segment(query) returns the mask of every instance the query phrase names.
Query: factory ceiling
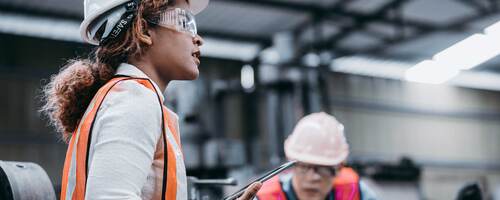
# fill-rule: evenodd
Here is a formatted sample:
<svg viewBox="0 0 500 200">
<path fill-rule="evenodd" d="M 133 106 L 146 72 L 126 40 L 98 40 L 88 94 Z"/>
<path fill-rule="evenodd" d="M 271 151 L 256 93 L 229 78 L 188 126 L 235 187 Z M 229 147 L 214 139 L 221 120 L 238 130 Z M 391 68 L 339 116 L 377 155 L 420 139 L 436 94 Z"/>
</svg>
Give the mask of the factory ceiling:
<svg viewBox="0 0 500 200">
<path fill-rule="evenodd" d="M 292 33 L 296 39 L 297 50 L 300 55 L 312 51 L 328 51 L 337 57 L 359 55 L 385 59 L 395 59 L 411 62 L 418 62 L 422 60 L 431 58 L 435 54 L 473 34 L 483 32 L 484 28 L 500 20 L 499 0 L 212 0 L 208 8 L 197 16 L 199 28 L 201 35 L 232 40 L 257 43 L 267 46 L 271 44 L 274 35 L 283 31 Z M 82 18 L 83 12 L 82 0 L 0 0 L 0 11 L 7 12 L 25 13 L 31 15 L 55 17 L 78 21 Z M 500 72 L 500 57 L 498 56 L 473 69 L 477 71 L 495 71 Z"/>
</svg>

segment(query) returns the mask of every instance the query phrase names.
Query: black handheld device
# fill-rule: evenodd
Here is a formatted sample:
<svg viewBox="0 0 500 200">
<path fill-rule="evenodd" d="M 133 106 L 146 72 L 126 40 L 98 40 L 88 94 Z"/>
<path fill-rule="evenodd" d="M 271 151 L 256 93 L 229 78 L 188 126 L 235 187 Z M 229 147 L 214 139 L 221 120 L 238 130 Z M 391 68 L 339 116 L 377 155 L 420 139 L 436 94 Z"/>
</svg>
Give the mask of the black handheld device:
<svg viewBox="0 0 500 200">
<path fill-rule="evenodd" d="M 260 177 L 254 180 L 247 185 L 242 188 L 236 192 L 224 198 L 224 200 L 234 200 L 241 196 L 250 185 L 255 182 L 262 182 L 262 183 L 268 180 L 274 176 L 287 169 L 293 166 L 298 161 L 290 161 L 266 173 Z"/>
</svg>

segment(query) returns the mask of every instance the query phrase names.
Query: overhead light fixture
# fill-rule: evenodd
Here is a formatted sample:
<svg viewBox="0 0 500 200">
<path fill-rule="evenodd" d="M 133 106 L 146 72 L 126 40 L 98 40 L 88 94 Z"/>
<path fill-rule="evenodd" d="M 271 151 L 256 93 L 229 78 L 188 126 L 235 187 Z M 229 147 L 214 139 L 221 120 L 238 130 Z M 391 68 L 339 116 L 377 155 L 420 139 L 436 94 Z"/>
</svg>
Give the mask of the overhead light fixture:
<svg viewBox="0 0 500 200">
<path fill-rule="evenodd" d="M 452 85 L 460 86 L 464 87 L 480 89 L 487 90 L 491 90 L 500 91 L 500 75 L 496 73 L 492 72 L 488 72 L 480 71 L 482 72 L 470 71 L 464 71 L 466 72 L 462 72 L 457 76 L 448 82 Z"/>
<path fill-rule="evenodd" d="M 488 90 L 500 91 L 500 75 L 493 72 L 461 71 L 450 69 L 437 71 L 433 68 L 438 64 L 429 60 L 426 62 L 422 62 L 415 65 L 411 63 L 389 60 L 383 60 L 375 58 L 356 56 L 352 56 L 348 57 L 343 57 L 335 59 L 331 64 L 330 68 L 332 71 L 351 74 L 397 80 L 406 80 L 417 81 L 413 79 L 427 80 L 424 82 L 438 84 L 453 76 L 450 80 L 445 83 L 452 85 L 469 88 Z M 412 69 L 413 73 L 405 73 L 410 66 L 418 66 Z M 420 74 L 424 78 L 411 77 L 416 74 Z"/>
<path fill-rule="evenodd" d="M 433 60 L 426 60 L 419 63 L 406 71 L 405 75 L 405 79 L 409 81 L 416 82 L 434 84 L 440 84 L 445 82 L 459 74 L 460 69 L 446 67 L 441 65 L 442 64 Z"/>
<path fill-rule="evenodd" d="M 496 56 L 500 54 L 500 47 L 499 43 L 500 35 L 497 36 L 480 34 L 475 34 L 438 53 L 432 59 L 439 62 L 442 67 L 453 68 L 461 70 L 467 70 L 475 67 Z"/>
<path fill-rule="evenodd" d="M 406 80 L 427 83 L 437 84 L 446 82 L 459 74 L 463 70 L 468 70 L 477 66 L 499 55 L 500 55 L 500 22 L 498 22 L 484 29 L 484 33 L 474 34 L 442 51 L 434 55 L 432 60 L 426 60 L 412 67 L 406 71 Z"/>
<path fill-rule="evenodd" d="M 487 35 L 498 35 L 496 36 L 500 35 L 500 21 L 497 22 L 484 29 L 484 33 Z"/>
<path fill-rule="evenodd" d="M 406 63 L 402 62 L 385 60 L 376 59 L 368 57 L 354 56 L 350 57 L 343 57 L 335 59 L 331 62 L 330 67 L 331 71 L 346 73 L 362 75 L 367 76 L 384 78 L 395 79 L 401 79 L 402 76 L 404 78 L 405 70 L 412 66 L 410 63 Z"/>
<path fill-rule="evenodd" d="M 241 82 L 241 86 L 242 86 L 244 90 L 249 91 L 253 90 L 255 83 L 254 85 L 255 80 L 254 75 L 254 70 L 252 66 L 250 65 L 244 65 L 241 69 L 241 78 L 240 76 Z"/>
<path fill-rule="evenodd" d="M 204 44 L 200 47 L 201 49 L 202 55 L 212 57 L 230 59 L 246 61 L 250 61 L 256 57 L 261 49 L 260 45 L 255 43 L 243 42 L 239 42 L 207 37 L 208 38 L 204 38 Z"/>
<path fill-rule="evenodd" d="M 78 42 L 82 42 L 79 32 L 79 23 L 73 20 L 69 20 L 45 17 L 38 17 L 27 15 L 13 13 L 1 12 L 0 10 L 0 32 L 10 34 L 51 39 L 63 41 Z"/>
</svg>

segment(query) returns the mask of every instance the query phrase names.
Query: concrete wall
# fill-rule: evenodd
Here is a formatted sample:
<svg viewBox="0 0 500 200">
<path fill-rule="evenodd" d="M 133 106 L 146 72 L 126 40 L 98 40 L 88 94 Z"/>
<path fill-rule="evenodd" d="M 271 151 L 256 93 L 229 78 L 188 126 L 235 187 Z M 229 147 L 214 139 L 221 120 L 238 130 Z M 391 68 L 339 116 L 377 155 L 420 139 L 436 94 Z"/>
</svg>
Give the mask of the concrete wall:
<svg viewBox="0 0 500 200">
<path fill-rule="evenodd" d="M 487 164 L 500 164 L 500 93 L 467 89 L 454 87 L 429 85 L 371 78 L 366 77 L 337 75 L 330 80 L 329 89 L 331 93 L 333 109 L 333 114 L 345 124 L 348 138 L 354 155 L 394 158 L 403 155 L 411 156 L 419 160 L 433 162 L 462 162 Z"/>
<path fill-rule="evenodd" d="M 341 74 L 334 74 L 329 81 L 329 90 L 333 107 L 333 113 L 339 120 L 345 124 L 348 140 L 351 146 L 351 159 L 368 160 L 393 161 L 403 156 L 409 156 L 423 166 L 423 174 L 417 191 L 420 199 L 454 199 L 458 189 L 468 182 L 475 181 L 482 182 L 488 189 L 490 195 L 499 200 L 500 186 L 499 182 L 500 168 L 500 93 L 453 87 L 411 83 L 358 76 L 349 76 Z M 397 191 L 406 188 L 381 184 L 381 195 L 389 199 L 400 199 L 404 196 L 397 196 Z"/>
</svg>

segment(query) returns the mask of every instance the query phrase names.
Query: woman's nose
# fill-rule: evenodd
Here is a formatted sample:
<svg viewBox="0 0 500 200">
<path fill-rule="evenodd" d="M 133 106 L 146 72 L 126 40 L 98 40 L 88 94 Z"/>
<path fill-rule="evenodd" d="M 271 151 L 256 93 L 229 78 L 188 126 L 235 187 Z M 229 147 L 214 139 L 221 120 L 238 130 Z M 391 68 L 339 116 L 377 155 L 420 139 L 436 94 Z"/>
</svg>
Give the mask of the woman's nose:
<svg viewBox="0 0 500 200">
<path fill-rule="evenodd" d="M 198 46 L 202 46 L 204 43 L 204 41 L 201 36 L 197 34 L 193 39 L 194 44 Z"/>
</svg>

